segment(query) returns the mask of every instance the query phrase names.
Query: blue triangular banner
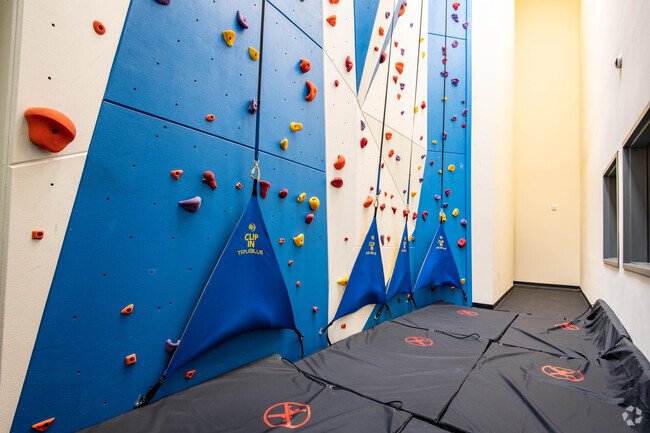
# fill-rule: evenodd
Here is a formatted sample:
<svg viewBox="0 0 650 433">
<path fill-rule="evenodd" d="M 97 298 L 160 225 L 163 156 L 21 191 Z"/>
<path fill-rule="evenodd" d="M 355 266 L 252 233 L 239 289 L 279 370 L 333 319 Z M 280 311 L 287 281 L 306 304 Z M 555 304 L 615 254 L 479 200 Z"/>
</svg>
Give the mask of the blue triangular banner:
<svg viewBox="0 0 650 433">
<path fill-rule="evenodd" d="M 261 212 L 257 196 L 252 196 L 231 236 L 207 283 L 181 338 L 180 342 L 163 376 L 167 377 L 188 362 L 215 346 L 227 340 L 250 331 L 268 329 L 296 329 L 293 312 L 286 285 L 282 276 Z"/>
<path fill-rule="evenodd" d="M 393 272 L 388 285 L 388 290 L 386 296 L 387 300 L 391 299 L 395 294 L 402 293 L 412 294 L 412 286 L 410 265 L 410 261 L 407 224 L 406 223 L 402 237 L 398 254 Z"/>
<path fill-rule="evenodd" d="M 381 304 L 386 304 L 386 291 L 383 270 L 376 219 L 374 219 L 369 229 L 351 272 L 346 288 L 333 321 L 334 321 L 344 316 L 355 312 L 365 305 L 378 303 Z"/>
<path fill-rule="evenodd" d="M 429 288 L 433 286 L 439 286 L 446 285 L 458 287 L 462 287 L 459 274 L 443 227 L 441 223 L 433 239 L 415 284 L 413 292 L 423 288 Z"/>
</svg>

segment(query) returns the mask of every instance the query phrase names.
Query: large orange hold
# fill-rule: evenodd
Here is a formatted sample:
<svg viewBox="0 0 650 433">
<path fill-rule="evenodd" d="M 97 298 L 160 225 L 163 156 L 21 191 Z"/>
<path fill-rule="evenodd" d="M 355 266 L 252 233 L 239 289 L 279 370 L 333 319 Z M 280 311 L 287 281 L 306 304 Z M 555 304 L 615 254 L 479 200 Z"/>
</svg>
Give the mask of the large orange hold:
<svg viewBox="0 0 650 433">
<path fill-rule="evenodd" d="M 404 64 L 401 62 L 397 62 L 396 64 L 395 62 L 395 67 L 399 74 L 402 74 L 404 69 Z"/>
<path fill-rule="evenodd" d="M 54 109 L 46 108 L 33 107 L 25 110 L 25 117 L 28 123 L 29 135 L 30 140 L 39 147 L 54 153 L 59 152 L 65 148 L 69 143 L 73 141 L 76 135 L 76 128 L 73 122 L 66 116 L 62 113 Z"/>
<path fill-rule="evenodd" d="M 45 420 L 33 425 L 32 429 L 43 432 L 47 430 L 55 419 L 56 418 L 52 418 Z"/>
<path fill-rule="evenodd" d="M 306 81 L 307 90 L 307 94 L 305 98 L 305 100 L 309 102 L 313 100 L 316 97 L 317 93 L 317 89 L 315 85 L 311 82 L 310 81 Z"/>
<path fill-rule="evenodd" d="M 336 15 L 329 16 L 331 17 L 326 18 L 326 20 L 332 27 L 336 26 L 337 20 L 337 19 Z"/>
</svg>

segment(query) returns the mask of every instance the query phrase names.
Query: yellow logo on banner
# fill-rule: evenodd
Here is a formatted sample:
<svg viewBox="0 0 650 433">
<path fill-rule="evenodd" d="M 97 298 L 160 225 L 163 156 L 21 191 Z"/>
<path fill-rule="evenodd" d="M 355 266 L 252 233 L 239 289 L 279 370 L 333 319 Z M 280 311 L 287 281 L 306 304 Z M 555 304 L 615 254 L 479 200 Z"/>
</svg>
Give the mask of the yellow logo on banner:
<svg viewBox="0 0 650 433">
<path fill-rule="evenodd" d="M 253 233 L 256 228 L 255 224 L 251 223 L 248 227 L 251 232 L 244 235 L 244 239 L 247 243 L 247 249 L 239 250 L 238 255 L 252 254 L 256 254 L 263 255 L 263 250 L 255 250 L 255 244 L 260 235 Z"/>
<path fill-rule="evenodd" d="M 366 255 L 376 255 L 376 253 L 374 250 L 375 243 L 374 240 L 374 235 L 371 236 L 371 240 L 368 244 L 370 249 L 371 250 L 366 252 Z"/>
<path fill-rule="evenodd" d="M 438 241 L 439 246 L 435 248 L 438 249 L 446 250 L 445 246 L 444 245 L 444 241 L 442 236 L 440 236 L 440 239 Z"/>
<path fill-rule="evenodd" d="M 404 236 L 403 241 L 402 252 L 406 252 L 407 248 L 407 243 L 408 241 L 406 236 Z"/>
</svg>

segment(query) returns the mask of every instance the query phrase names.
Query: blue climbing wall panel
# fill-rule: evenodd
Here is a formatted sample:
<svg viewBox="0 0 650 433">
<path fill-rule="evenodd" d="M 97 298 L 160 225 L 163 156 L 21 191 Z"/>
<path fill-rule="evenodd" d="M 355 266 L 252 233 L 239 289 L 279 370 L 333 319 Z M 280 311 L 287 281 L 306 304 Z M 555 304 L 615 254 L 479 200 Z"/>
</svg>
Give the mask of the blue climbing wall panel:
<svg viewBox="0 0 650 433">
<path fill-rule="evenodd" d="M 259 48 L 261 5 L 259 0 L 207 2 L 188 0 L 163 6 L 150 0 L 132 2 L 101 109 L 11 432 L 30 433 L 32 424 L 54 417 L 49 433 L 76 431 L 132 409 L 135 399 L 157 380 L 171 357 L 164 351 L 166 339 L 178 340 L 209 276 L 250 197 L 256 117 L 247 112 L 248 103 L 257 93 L 258 64 L 248 55 L 248 46 Z M 327 218 L 323 98 L 305 102 L 305 80 L 309 80 L 322 90 L 322 15 L 320 2 L 275 1 L 266 5 L 261 112 L 261 178 L 271 183 L 270 192 L 260 203 L 290 297 L 298 328 L 305 336 L 305 354 L 313 353 L 327 343 L 317 330 L 327 321 Z M 159 393 L 160 398 L 272 353 L 280 353 L 294 360 L 301 356 L 297 336 L 289 330 L 251 332 L 231 340 L 189 363 L 185 369 L 197 371 L 190 381 L 180 371 L 169 378 Z M 178 206 L 178 201 L 201 195 L 203 204 L 197 213 L 187 213 Z M 295 200 L 301 192 L 320 198 L 321 206 L 315 212 Z M 214 192 L 200 181 L 205 170 L 213 170 L 218 187 Z M 235 21 L 237 8 L 248 17 L 250 28 L 243 31 Z M 220 32 L 233 29 L 237 36 L 233 48 L 227 47 Z M 305 75 L 297 68 L 301 56 L 311 61 L 312 69 Z M 297 248 L 291 238 L 304 232 L 305 245 Z M 291 121 L 304 123 L 304 131 L 290 132 Z M 127 366 L 124 357 L 136 353 L 137 363 Z M 184 170 L 179 180 L 172 179 L 170 170 Z M 134 303 L 133 313 L 124 316 L 119 312 Z M 287 137 L 289 149 L 283 152 L 278 143 Z M 314 221 L 307 226 L 304 216 L 314 212 Z M 278 191 L 288 188 L 288 198 L 279 199 Z M 212 123 L 204 118 L 209 113 L 216 115 Z M 237 296 L 236 286 L 228 296 Z"/>
<path fill-rule="evenodd" d="M 359 89 L 368 50 L 376 16 L 379 4 L 379 0 L 354 0 L 355 43 L 355 52 L 357 68 L 356 69 L 356 83 L 357 89 Z"/>
<path fill-rule="evenodd" d="M 414 285 L 438 225 L 438 214 L 443 203 L 449 205 L 444 210 L 446 215 L 445 230 L 461 278 L 465 280 L 464 288 L 471 306 L 472 292 L 471 261 L 470 169 L 471 145 L 471 86 L 469 80 L 471 68 L 471 30 L 469 20 L 472 11 L 468 0 L 459 2 L 458 9 L 454 9 L 453 2 L 442 0 L 429 0 L 428 70 L 427 121 L 427 139 L 428 147 L 417 220 L 410 251 L 412 279 Z M 452 290 L 448 287 L 438 287 L 428 290 L 422 289 L 414 295 L 418 308 L 441 300 L 463 306 L 465 300 L 460 290 Z M 414 310 L 413 304 L 406 302 L 406 295 L 400 293 L 388 302 L 393 318 Z M 375 307 L 365 326 L 370 327 L 389 318 L 385 312 L 377 320 L 373 319 L 380 307 Z M 446 45 L 448 76 L 446 82 L 440 74 L 443 70 L 443 50 Z M 443 158 L 443 96 L 448 97 L 444 109 L 444 129 L 447 133 L 444 148 L 444 163 Z M 460 238 L 466 239 L 467 245 L 461 249 L 457 243 Z M 460 210 L 457 217 L 451 215 L 456 207 Z M 448 170 L 450 163 L 456 167 L 454 173 Z M 421 218 L 425 210 L 429 215 L 426 221 Z M 464 218 L 468 223 L 465 228 L 459 223 Z M 452 14 L 458 15 L 458 23 L 452 18 Z M 445 43 L 445 20 L 447 24 L 447 37 Z M 453 77 L 459 80 L 457 85 L 452 84 Z M 439 170 L 443 170 L 442 188 Z M 450 189 L 449 198 L 444 194 L 446 189 Z M 463 23 L 468 23 L 468 29 L 463 28 Z M 442 196 L 440 200 L 435 199 L 436 195 Z M 450 120 L 456 114 L 456 121 Z M 464 108 L 468 112 L 463 115 Z"/>
</svg>

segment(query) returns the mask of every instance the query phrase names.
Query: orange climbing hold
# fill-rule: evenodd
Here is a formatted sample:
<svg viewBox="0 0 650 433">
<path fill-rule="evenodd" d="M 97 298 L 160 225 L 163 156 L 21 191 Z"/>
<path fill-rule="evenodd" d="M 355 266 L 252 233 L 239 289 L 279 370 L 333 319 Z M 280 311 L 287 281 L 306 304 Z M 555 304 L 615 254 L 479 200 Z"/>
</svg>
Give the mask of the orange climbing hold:
<svg viewBox="0 0 650 433">
<path fill-rule="evenodd" d="M 288 265 L 291 266 L 293 265 L 293 260 L 289 260 Z"/>
<path fill-rule="evenodd" d="M 55 419 L 56 418 L 52 418 L 45 420 L 33 425 L 32 424 L 32 429 L 42 432 L 46 431 L 50 426 Z"/>
<path fill-rule="evenodd" d="M 333 27 L 336 26 L 336 15 L 333 15 L 329 17 L 325 20 Z"/>
<path fill-rule="evenodd" d="M 399 74 L 402 74 L 404 69 L 404 63 L 402 62 L 396 62 L 395 65 L 395 67 Z"/>
<path fill-rule="evenodd" d="M 296 284 L 297 287 L 300 287 L 301 286 L 301 282 L 299 281 L 297 281 Z"/>
<path fill-rule="evenodd" d="M 394 155 L 394 151 L 395 150 L 391 149 L 388 154 L 388 156 L 389 158 L 393 156 Z"/>
<path fill-rule="evenodd" d="M 387 237 L 387 242 L 390 242 L 391 238 L 390 234 L 389 236 L 388 234 L 387 236 L 386 239 Z"/>
<path fill-rule="evenodd" d="M 381 27 L 379 27 L 378 31 L 380 36 L 383 36 L 384 34 L 384 29 Z"/>
<path fill-rule="evenodd" d="M 338 4 L 339 2 L 339 0 L 329 0 L 330 4 Z"/>
<path fill-rule="evenodd" d="M 346 159 L 342 155 L 338 155 L 338 158 L 336 162 L 334 162 L 334 167 L 336 170 L 340 170 L 345 167 Z"/>
<path fill-rule="evenodd" d="M 95 32 L 99 35 L 101 35 L 105 34 L 106 30 L 105 26 L 100 22 L 101 21 L 96 20 L 94 21 L 93 22 L 93 28 Z"/>
<path fill-rule="evenodd" d="M 176 180 L 178 180 L 183 172 L 183 170 L 172 170 L 170 173 L 172 177 Z"/>
<path fill-rule="evenodd" d="M 305 96 L 305 100 L 309 102 L 310 102 L 316 97 L 317 93 L 317 89 L 315 85 L 311 82 L 310 81 L 306 81 L 307 91 L 307 95 Z"/>
<path fill-rule="evenodd" d="M 136 363 L 136 355 L 135 353 L 127 356 L 126 355 L 125 361 L 126 365 L 131 365 L 135 363 Z"/>
<path fill-rule="evenodd" d="M 235 185 L 238 190 L 241 190 L 243 186 L 242 185 L 242 184 L 238 182 L 236 185 Z"/>
<path fill-rule="evenodd" d="M 390 132 L 386 132 L 385 134 L 385 138 L 388 140 L 392 139 L 392 133 Z"/>
<path fill-rule="evenodd" d="M 40 230 L 35 230 L 33 231 L 32 232 L 32 239 L 36 239 L 39 240 L 43 239 L 44 233 L 44 231 Z"/>
<path fill-rule="evenodd" d="M 62 113 L 54 109 L 33 107 L 26 110 L 24 114 L 28 124 L 29 133 L 29 137 L 32 142 L 38 146 L 53 153 L 59 152 L 65 148 L 69 143 L 73 141 L 76 135 L 76 129 L 74 123 L 66 116 Z"/>
<path fill-rule="evenodd" d="M 406 3 L 402 3 L 400 10 L 398 14 L 398 17 L 401 17 L 405 12 Z"/>
<path fill-rule="evenodd" d="M 185 377 L 187 379 L 191 379 L 195 373 L 197 371 L 195 370 L 191 370 L 186 372 Z"/>
<path fill-rule="evenodd" d="M 311 68 L 311 63 L 306 59 L 300 59 L 300 69 L 303 73 L 307 73 Z"/>
<path fill-rule="evenodd" d="M 206 115 L 205 119 L 210 122 L 215 120 L 215 116 L 213 114 L 209 114 L 207 115 Z"/>
<path fill-rule="evenodd" d="M 373 203 L 374 200 L 372 196 L 367 196 L 367 199 L 364 201 L 363 206 L 366 208 L 370 207 Z"/>
<path fill-rule="evenodd" d="M 283 244 L 285 241 L 285 239 L 284 238 L 280 238 L 279 240 L 279 244 Z"/>
<path fill-rule="evenodd" d="M 346 329 L 346 324 L 344 323 L 342 324 L 341 325 L 341 329 Z"/>
<path fill-rule="evenodd" d="M 121 310 L 121 314 L 124 315 L 132 314 L 130 313 L 134 310 L 134 306 L 132 303 Z"/>
</svg>

